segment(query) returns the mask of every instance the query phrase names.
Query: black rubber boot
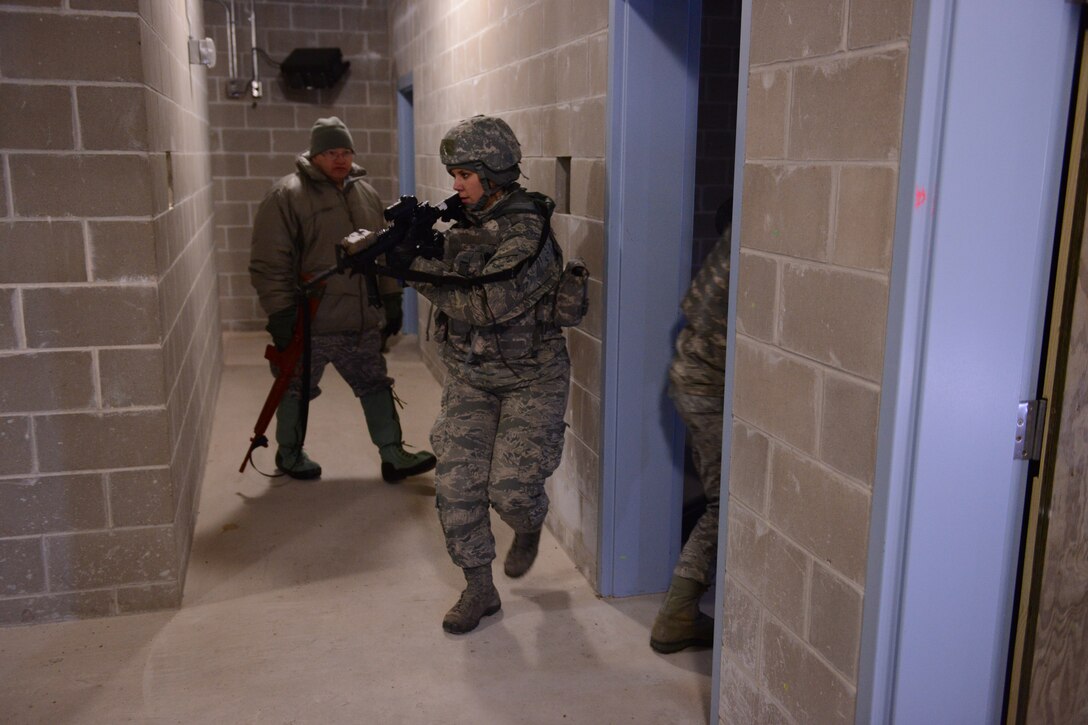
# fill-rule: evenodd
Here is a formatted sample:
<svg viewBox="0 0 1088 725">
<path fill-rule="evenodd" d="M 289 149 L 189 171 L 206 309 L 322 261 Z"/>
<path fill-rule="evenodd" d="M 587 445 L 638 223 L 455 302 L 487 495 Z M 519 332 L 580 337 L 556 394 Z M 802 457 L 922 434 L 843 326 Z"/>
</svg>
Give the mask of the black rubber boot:
<svg viewBox="0 0 1088 725">
<path fill-rule="evenodd" d="M 322 472 L 321 466 L 307 456 L 301 445 L 301 430 L 300 423 L 301 401 L 285 394 L 276 410 L 277 424 L 276 431 L 277 451 L 275 457 L 276 464 L 280 471 L 292 478 L 303 480 L 311 480 L 319 478 Z"/>
<path fill-rule="evenodd" d="M 671 654 L 692 646 L 705 647 L 713 647 L 714 629 L 714 620 L 700 611 L 698 605 L 700 598 L 707 591 L 707 586 L 695 580 L 674 575 L 662 606 L 656 618 L 651 631 L 650 645 L 655 651 L 665 654 Z"/>
<path fill-rule="evenodd" d="M 497 613 L 501 608 L 501 602 L 498 591 L 493 584 L 491 566 L 487 565 L 463 569 L 467 584 L 458 601 L 445 615 L 442 624 L 444 631 L 455 634 L 462 634 L 474 630 L 479 624 L 482 618 Z"/>
<path fill-rule="evenodd" d="M 524 575 L 531 567 L 537 556 L 541 534 L 541 530 L 528 533 L 516 533 L 514 540 L 506 556 L 504 564 L 504 573 L 510 578 L 518 578 Z"/>
<path fill-rule="evenodd" d="M 405 450 L 402 438 L 402 432 L 391 389 L 386 388 L 360 397 L 371 439 L 378 448 L 382 460 L 381 471 L 384 481 L 391 483 L 432 470 L 436 464 L 436 457 L 428 451 L 412 453 Z"/>
</svg>

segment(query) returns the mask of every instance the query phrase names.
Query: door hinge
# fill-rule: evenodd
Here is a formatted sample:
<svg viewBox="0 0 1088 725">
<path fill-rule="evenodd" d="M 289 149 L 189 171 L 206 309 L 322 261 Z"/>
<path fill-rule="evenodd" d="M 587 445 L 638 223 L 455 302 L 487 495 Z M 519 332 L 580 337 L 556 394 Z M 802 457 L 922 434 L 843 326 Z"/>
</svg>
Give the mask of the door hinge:
<svg viewBox="0 0 1088 725">
<path fill-rule="evenodd" d="M 1047 402 L 1044 398 L 1039 400 L 1021 401 L 1018 406 L 1014 451 L 1014 459 L 1036 461 L 1040 460 L 1042 453 L 1043 435 Z"/>
</svg>

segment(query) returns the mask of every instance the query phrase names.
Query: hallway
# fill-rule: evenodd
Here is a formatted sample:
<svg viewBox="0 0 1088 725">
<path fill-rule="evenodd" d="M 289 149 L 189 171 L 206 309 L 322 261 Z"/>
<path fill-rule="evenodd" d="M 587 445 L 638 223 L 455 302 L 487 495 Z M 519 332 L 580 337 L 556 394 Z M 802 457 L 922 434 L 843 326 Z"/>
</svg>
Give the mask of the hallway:
<svg viewBox="0 0 1088 725">
<path fill-rule="evenodd" d="M 224 338 L 225 363 L 181 610 L 26 627 L 0 628 L 0 722 L 27 723 L 702 723 L 709 719 L 711 652 L 703 650 L 663 657 L 650 651 L 647 634 L 661 595 L 602 601 L 546 531 L 537 563 L 524 580 L 510 581 L 495 567 L 504 610 L 473 633 L 459 637 L 443 633 L 439 622 L 464 582 L 446 554 L 434 507 L 431 473 L 390 487 L 380 480 L 377 454 L 366 436 L 362 413 L 343 381 L 330 370 L 312 407 L 308 450 L 324 467 L 324 477 L 315 484 L 264 478 L 255 471 L 236 472 L 270 379 L 261 355 L 265 336 L 237 333 Z M 420 361 L 408 339 L 393 347 L 388 360 L 402 400 L 406 442 L 423 448 L 439 404 L 440 388 Z M 501 558 L 513 535 L 496 519 L 495 531 Z M 272 468 L 270 450 L 255 454 L 263 471 Z"/>
</svg>

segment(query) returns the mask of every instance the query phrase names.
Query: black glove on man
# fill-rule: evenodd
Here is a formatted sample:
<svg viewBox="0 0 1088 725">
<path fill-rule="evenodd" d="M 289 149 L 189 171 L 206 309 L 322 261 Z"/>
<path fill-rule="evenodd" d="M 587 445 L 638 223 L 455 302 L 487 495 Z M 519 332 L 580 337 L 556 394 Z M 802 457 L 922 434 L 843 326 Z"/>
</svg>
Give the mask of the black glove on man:
<svg viewBox="0 0 1088 725">
<path fill-rule="evenodd" d="M 399 333 L 403 324 L 403 302 L 402 304 L 403 292 L 399 292 L 383 294 L 381 298 L 385 317 L 385 323 L 381 331 L 381 335 L 383 342 L 390 337 Z"/>
<path fill-rule="evenodd" d="M 289 346 L 294 332 L 297 316 L 297 306 L 292 306 L 271 314 L 268 319 L 266 330 L 271 334 L 275 347 L 281 352 Z"/>
</svg>

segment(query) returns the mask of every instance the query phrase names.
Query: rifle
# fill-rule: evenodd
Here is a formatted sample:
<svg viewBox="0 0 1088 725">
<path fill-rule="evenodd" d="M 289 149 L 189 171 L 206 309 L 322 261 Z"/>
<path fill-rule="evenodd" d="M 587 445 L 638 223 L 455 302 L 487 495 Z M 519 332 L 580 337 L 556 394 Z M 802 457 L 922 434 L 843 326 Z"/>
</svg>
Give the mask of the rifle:
<svg viewBox="0 0 1088 725">
<path fill-rule="evenodd" d="M 381 301 L 377 280 L 378 258 L 399 246 L 407 244 L 441 243 L 441 236 L 432 227 L 438 220 L 453 221 L 459 220 L 462 210 L 460 198 L 455 194 L 436 206 L 419 202 L 414 196 L 406 195 L 384 210 L 384 217 L 390 224 L 375 236 L 373 243 L 353 254 L 340 245 L 336 247 L 336 264 L 308 279 L 300 288 L 300 296 L 308 305 L 298 305 L 298 315 L 291 342 L 282 352 L 271 344 L 266 347 L 265 358 L 275 365 L 279 372 L 267 396 L 254 428 L 254 433 L 239 472 L 244 472 L 256 448 L 269 446 L 265 432 L 289 384 L 299 360 L 308 344 L 309 323 L 316 311 L 320 298 L 311 293 L 330 276 L 347 271 L 351 274 L 361 273 L 365 277 L 370 306 L 381 307 Z M 383 271 L 388 271 L 388 267 L 379 267 Z"/>
<path fill-rule="evenodd" d="M 384 217 L 391 224 L 374 236 L 373 242 L 360 251 L 354 252 L 339 244 L 336 249 L 337 263 L 311 278 L 303 288 L 307 291 L 334 274 L 345 272 L 364 275 L 368 292 L 368 298 L 370 306 L 381 307 L 381 301 L 377 281 L 377 272 L 398 272 L 378 263 L 378 258 L 403 245 L 416 246 L 442 243 L 441 234 L 432 228 L 439 221 L 456 221 L 462 218 L 463 204 L 456 193 L 435 206 L 409 195 L 401 196 L 399 200 L 385 209 Z"/>
</svg>

